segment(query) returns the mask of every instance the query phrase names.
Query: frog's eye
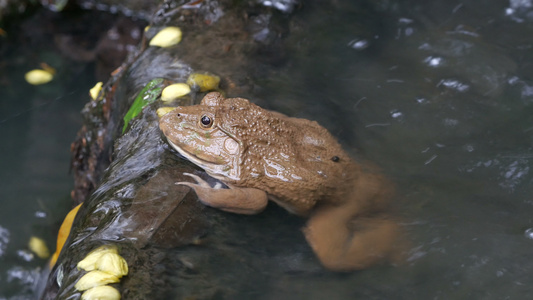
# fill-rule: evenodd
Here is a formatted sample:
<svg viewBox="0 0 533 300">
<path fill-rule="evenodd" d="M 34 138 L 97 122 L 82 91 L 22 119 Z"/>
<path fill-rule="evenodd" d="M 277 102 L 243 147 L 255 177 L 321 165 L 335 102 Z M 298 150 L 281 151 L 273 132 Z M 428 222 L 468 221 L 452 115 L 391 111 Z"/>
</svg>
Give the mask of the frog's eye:
<svg viewBox="0 0 533 300">
<path fill-rule="evenodd" d="M 200 120 L 200 123 L 203 127 L 208 128 L 212 126 L 213 122 L 212 118 L 206 115 L 203 115 Z"/>
</svg>

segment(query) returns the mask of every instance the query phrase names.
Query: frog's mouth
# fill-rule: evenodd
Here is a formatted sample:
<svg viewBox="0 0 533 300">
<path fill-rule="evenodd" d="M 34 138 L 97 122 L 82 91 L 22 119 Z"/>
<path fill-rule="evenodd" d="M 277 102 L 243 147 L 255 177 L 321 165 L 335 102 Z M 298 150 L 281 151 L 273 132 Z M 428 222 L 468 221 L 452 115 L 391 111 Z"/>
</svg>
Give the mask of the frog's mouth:
<svg viewBox="0 0 533 300">
<path fill-rule="evenodd" d="M 200 166 L 218 166 L 219 164 L 200 158 L 192 153 L 188 152 L 179 146 L 175 144 L 171 141 L 167 140 L 169 144 L 183 156 L 190 160 L 192 162 Z"/>
<path fill-rule="evenodd" d="M 225 168 L 223 163 L 219 164 L 202 159 L 191 153 L 185 150 L 168 139 L 167 138 L 168 143 L 177 151 L 183 156 L 196 165 L 200 167 L 206 171 L 209 175 L 215 178 L 220 180 L 227 177 L 227 172 L 222 172 Z"/>
</svg>

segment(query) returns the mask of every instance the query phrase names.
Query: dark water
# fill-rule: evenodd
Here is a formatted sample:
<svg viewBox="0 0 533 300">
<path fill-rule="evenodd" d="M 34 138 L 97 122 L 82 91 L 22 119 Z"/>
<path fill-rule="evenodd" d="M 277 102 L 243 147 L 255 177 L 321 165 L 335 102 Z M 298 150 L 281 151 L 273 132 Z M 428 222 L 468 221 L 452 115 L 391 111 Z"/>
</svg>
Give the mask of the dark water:
<svg viewBox="0 0 533 300">
<path fill-rule="evenodd" d="M 531 236 L 533 203 L 531 199 L 532 183 L 532 86 L 533 3 L 528 1 L 382 1 L 371 8 L 359 4 L 337 3 L 335 8 L 320 16 L 301 14 L 296 19 L 306 30 L 293 32 L 295 55 L 290 67 L 280 71 L 280 77 L 269 79 L 264 97 L 280 100 L 271 106 L 290 114 L 316 119 L 335 133 L 348 148 L 379 164 L 397 185 L 399 202 L 405 217 L 405 226 L 414 240 L 409 263 L 393 270 L 368 270 L 352 277 L 353 286 L 348 288 L 343 284 L 298 293 L 297 299 L 329 297 L 347 298 L 360 297 L 387 299 L 519 299 L 531 294 L 531 254 L 533 243 Z M 315 51 L 299 54 L 297 48 L 302 42 Z"/>
<path fill-rule="evenodd" d="M 256 96 L 272 108 L 290 115 L 315 119 L 332 131 L 349 150 L 377 163 L 397 185 L 397 201 L 413 244 L 408 264 L 397 267 L 380 267 L 354 274 L 324 277 L 323 286 L 315 282 L 311 288 L 305 276 L 289 275 L 275 283 L 270 298 L 311 299 L 348 299 L 365 297 L 375 299 L 523 299 L 532 294 L 531 280 L 533 240 L 532 164 L 533 96 L 533 2 L 529 1 L 376 1 L 371 4 L 353 1 L 331 1 L 327 4 L 308 4 L 291 19 L 291 32 L 286 41 L 289 57 L 288 63 L 274 70 L 276 75 L 262 81 Z M 29 255 L 26 245 L 30 235 L 43 236 L 52 244 L 53 227 L 67 209 L 70 187 L 68 146 L 79 124 L 78 112 L 93 81 L 83 70 L 63 82 L 59 77 L 48 86 L 30 87 L 22 80 L 24 72 L 41 61 L 24 59 L 15 49 L 7 54 L 14 63 L 8 75 L 11 84 L 0 92 L 1 178 L 0 243 L 0 299 L 27 298 L 43 261 Z"/>
<path fill-rule="evenodd" d="M 388 299 L 522 299 L 533 292 L 530 281 L 533 264 L 530 258 L 533 248 L 531 230 L 533 226 L 532 175 L 533 68 L 533 1 L 383 1 L 371 7 L 345 1 L 322 6 L 323 14 L 302 13 L 294 19 L 302 25 L 301 31 L 293 31 L 289 42 L 295 51 L 289 67 L 279 72 L 280 76 L 269 79 L 263 98 L 280 99 L 271 106 L 288 114 L 316 119 L 337 135 L 348 148 L 379 164 L 397 185 L 397 200 L 405 216 L 405 226 L 414 240 L 409 264 L 391 270 L 368 270 L 352 277 L 353 287 L 347 288 L 345 283 L 305 293 L 305 281 L 293 290 L 299 299 L 343 298 L 362 297 Z M 298 54 L 302 44 L 313 50 Z"/>
<path fill-rule="evenodd" d="M 72 205 L 70 194 L 72 179 L 69 174 L 70 156 L 70 144 L 81 124 L 80 110 L 88 98 L 88 90 L 94 83 L 93 69 L 86 64 L 73 62 L 60 55 L 54 47 L 53 38 L 42 32 L 34 33 L 40 29 L 36 28 L 28 32 L 23 29 L 32 22 L 17 22 L 16 26 L 6 27 L 7 34 L 0 41 L 0 132 L 0 213 L 0 299 L 32 299 L 33 289 L 46 261 L 29 251 L 28 245 L 31 235 L 45 240 L 51 252 L 55 251 L 55 238 L 59 224 Z M 43 86 L 31 86 L 24 79 L 24 74 L 28 71 L 40 67 L 40 62 L 45 62 L 54 67 L 57 72 L 53 81 Z"/>
</svg>

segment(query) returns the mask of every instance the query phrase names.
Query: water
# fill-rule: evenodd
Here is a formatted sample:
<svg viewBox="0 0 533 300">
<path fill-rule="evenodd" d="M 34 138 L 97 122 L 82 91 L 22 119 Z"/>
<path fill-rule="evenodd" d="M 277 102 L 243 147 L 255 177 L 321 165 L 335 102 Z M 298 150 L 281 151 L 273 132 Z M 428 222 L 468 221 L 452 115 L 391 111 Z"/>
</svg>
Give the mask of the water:
<svg viewBox="0 0 533 300">
<path fill-rule="evenodd" d="M 531 75 L 533 36 L 533 8 L 530 1 L 401 1 L 381 1 L 373 7 L 379 13 L 369 14 L 364 5 L 344 2 L 321 6 L 328 14 L 299 14 L 292 22 L 300 24 L 288 39 L 290 47 L 298 48 L 303 43 L 314 51 L 293 54 L 289 66 L 280 71 L 281 76 L 268 79 L 261 97 L 268 99 L 281 99 L 268 105 L 289 114 L 317 120 L 338 136 L 348 149 L 378 163 L 397 185 L 397 200 L 405 217 L 405 226 L 414 241 L 409 263 L 392 271 L 366 271 L 354 277 L 352 287 L 339 286 L 337 292 L 324 291 L 322 296 L 337 297 L 448 299 L 505 299 L 523 298 L 533 290 L 528 282 L 533 265 L 531 261 L 532 200 L 531 106 L 533 98 Z M 320 299 L 321 295 L 314 290 L 296 297 Z"/>
<path fill-rule="evenodd" d="M 289 55 L 286 63 L 272 68 L 273 75 L 261 80 L 254 95 L 256 102 L 287 114 L 316 120 L 337 135 L 348 150 L 378 164 L 397 186 L 397 204 L 412 243 L 409 261 L 402 267 L 380 267 L 350 274 L 322 274 L 318 280 L 313 274 L 287 274 L 272 284 L 272 292 L 262 298 L 319 299 L 329 298 L 414 299 L 524 299 L 533 292 L 530 281 L 533 265 L 531 258 L 533 222 L 532 178 L 533 82 L 533 3 L 529 1 L 383 1 L 372 2 L 337 1 L 321 4 L 310 1 L 292 17 L 290 33 L 284 41 Z M 0 236 L 0 299 L 17 295 L 26 297 L 43 262 L 28 254 L 26 244 L 30 235 L 42 235 L 53 241 L 51 229 L 59 217 L 57 206 L 66 211 L 70 186 L 68 175 L 68 146 L 78 126 L 77 113 L 93 80 L 82 75 L 65 86 L 29 87 L 21 79 L 29 62 L 10 68 L 11 87 L 3 90 L 0 130 L 2 138 Z"/>
<path fill-rule="evenodd" d="M 2 54 L 0 72 L 0 245 L 0 299 L 32 299 L 33 289 L 46 261 L 39 258 L 29 250 L 28 245 L 31 236 L 43 238 L 51 252 L 55 251 L 55 239 L 60 222 L 71 206 L 70 191 L 72 187 L 72 179 L 69 174 L 70 154 L 70 144 L 81 124 L 80 111 L 88 96 L 88 90 L 94 82 L 93 71 L 87 64 L 74 63 L 60 56 L 53 47 L 53 39 L 48 39 L 44 36 L 35 36 L 30 32 L 13 29 L 8 31 L 8 37 L 4 37 L 0 49 Z M 56 68 L 57 74 L 53 81 L 43 86 L 32 86 L 25 82 L 24 77 L 25 72 L 38 67 L 40 62 L 45 62 Z"/>
</svg>

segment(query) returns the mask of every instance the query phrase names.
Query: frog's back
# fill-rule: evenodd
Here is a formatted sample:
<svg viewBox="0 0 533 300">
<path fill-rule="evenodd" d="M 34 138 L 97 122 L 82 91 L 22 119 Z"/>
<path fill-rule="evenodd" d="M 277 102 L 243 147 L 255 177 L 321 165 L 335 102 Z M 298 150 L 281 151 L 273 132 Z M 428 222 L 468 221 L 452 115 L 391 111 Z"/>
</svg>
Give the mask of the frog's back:
<svg viewBox="0 0 533 300">
<path fill-rule="evenodd" d="M 356 167 L 334 137 L 324 128 L 314 121 L 288 117 L 282 114 L 265 110 L 250 103 L 246 113 L 228 109 L 226 118 L 227 124 L 234 124 L 240 119 L 238 128 L 234 126 L 234 132 L 238 135 L 246 150 L 242 153 L 243 173 L 241 179 L 236 185 L 261 189 L 267 192 L 272 199 L 290 211 L 300 215 L 306 215 L 315 205 L 319 201 L 338 202 L 343 198 L 343 194 L 355 176 Z"/>
</svg>

